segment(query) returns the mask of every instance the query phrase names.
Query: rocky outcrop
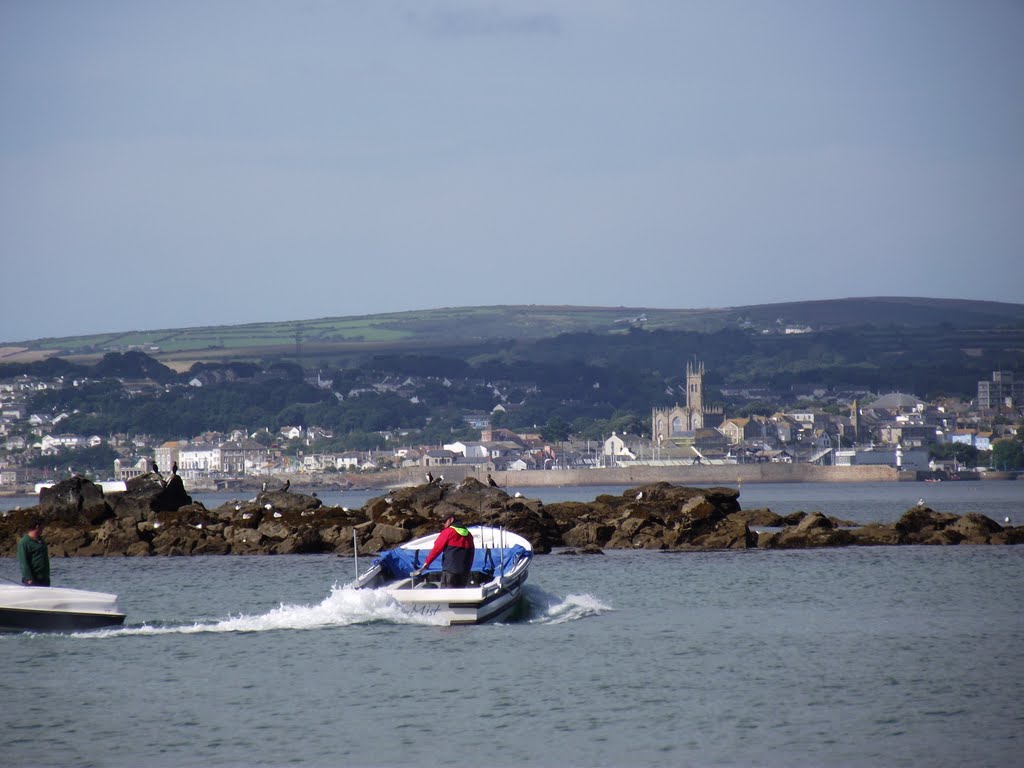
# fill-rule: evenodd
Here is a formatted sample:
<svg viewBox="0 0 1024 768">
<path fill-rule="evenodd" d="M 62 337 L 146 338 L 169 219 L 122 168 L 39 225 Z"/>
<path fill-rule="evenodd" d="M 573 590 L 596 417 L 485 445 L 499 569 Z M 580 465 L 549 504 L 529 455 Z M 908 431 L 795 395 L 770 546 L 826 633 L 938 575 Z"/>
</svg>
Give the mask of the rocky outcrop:
<svg viewBox="0 0 1024 768">
<path fill-rule="evenodd" d="M 174 511 L 192 503 L 192 499 L 186 492 L 181 478 L 174 473 L 166 483 L 157 473 L 148 473 L 126 481 L 127 490 L 121 493 L 109 494 L 114 513 L 118 518 L 128 518 L 140 522 L 153 519 L 157 513 Z"/>
<path fill-rule="evenodd" d="M 738 500 L 739 492 L 730 488 L 695 489 L 662 482 L 629 489 L 620 496 L 601 495 L 591 504 L 572 502 L 551 504 L 546 508 L 559 524 L 564 544 L 571 546 L 591 546 L 625 549 L 677 549 L 689 547 L 746 548 L 756 546 L 757 540 L 744 519 L 730 519 L 731 515 L 741 514 Z"/>
<path fill-rule="evenodd" d="M 111 507 L 100 486 L 83 477 L 75 476 L 40 491 L 39 517 L 46 523 L 61 522 L 76 524 L 81 521 L 90 524 L 99 524 L 113 515 Z"/>
<path fill-rule="evenodd" d="M 599 495 L 594 501 L 545 504 L 469 479 L 457 484 L 426 484 L 398 489 L 370 500 L 362 510 L 326 506 L 315 496 L 281 490 L 261 492 L 247 500 L 234 500 L 212 510 L 192 501 L 175 475 L 166 483 L 152 473 L 130 481 L 127 492 L 104 496 L 101 489 L 84 478 L 72 478 L 42 492 L 38 508 L 12 511 L 0 518 L 0 555 L 12 556 L 30 518 L 42 517 L 51 556 L 140 556 L 153 555 L 353 553 L 372 554 L 437 530 L 445 517 L 453 515 L 466 525 L 481 524 L 504 527 L 529 539 L 539 555 L 564 546 L 581 553 L 599 553 L 605 549 L 685 550 L 903 545 L 1017 544 L 1024 542 L 1024 528 L 1004 527 L 982 514 L 950 515 L 921 505 L 908 510 L 895 524 L 857 526 L 814 512 L 780 516 L 767 509 L 740 510 L 737 491 L 730 488 L 694 488 L 658 483 L 629 489 L 619 495 Z"/>
</svg>

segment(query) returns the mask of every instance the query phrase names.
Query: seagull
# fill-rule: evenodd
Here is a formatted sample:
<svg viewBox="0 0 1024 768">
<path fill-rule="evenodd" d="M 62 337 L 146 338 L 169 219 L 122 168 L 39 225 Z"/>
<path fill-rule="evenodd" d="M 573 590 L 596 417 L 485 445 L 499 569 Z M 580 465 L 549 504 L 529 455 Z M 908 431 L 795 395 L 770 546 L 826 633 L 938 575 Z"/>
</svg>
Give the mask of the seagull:
<svg viewBox="0 0 1024 768">
<path fill-rule="evenodd" d="M 262 489 L 261 487 L 262 492 L 266 492 L 267 488 L 267 483 L 265 480 L 262 484 Z"/>
<path fill-rule="evenodd" d="M 343 512 L 347 513 L 351 511 L 349 507 L 343 506 L 342 509 Z"/>
<path fill-rule="evenodd" d="M 278 519 L 282 517 L 282 513 L 276 511 L 273 513 L 273 517 L 276 519 Z"/>
<path fill-rule="evenodd" d="M 162 523 L 158 521 L 155 521 L 153 524 L 153 528 L 156 529 L 161 527 Z"/>
<path fill-rule="evenodd" d="M 642 500 L 643 496 L 643 491 L 641 491 L 636 494 L 635 498 L 636 502 Z"/>
<path fill-rule="evenodd" d="M 236 504 L 234 508 L 235 508 L 235 511 L 239 511 L 241 510 L 241 506 L 240 504 Z"/>
<path fill-rule="evenodd" d="M 1009 516 L 1005 516 L 1004 519 L 1004 523 L 1008 525 L 1009 524 L 1011 523 L 1011 519 Z"/>
<path fill-rule="evenodd" d="M 921 507 L 925 506 L 925 503 L 923 498 L 920 498 L 917 503 L 917 506 Z"/>
<path fill-rule="evenodd" d="M 269 510 L 267 511 L 271 510 L 273 505 L 271 503 L 267 503 L 264 505 L 264 509 Z"/>
<path fill-rule="evenodd" d="M 393 504 L 393 498 L 389 496 L 384 498 L 384 500 L 386 504 L 391 505 Z"/>
<path fill-rule="evenodd" d="M 517 491 L 517 492 L 514 493 L 514 498 L 522 498 L 523 496 L 523 494 L 522 493 Z"/>
<path fill-rule="evenodd" d="M 197 529 L 202 530 L 203 526 L 203 524 L 201 523 L 199 523 L 194 526 Z"/>
<path fill-rule="evenodd" d="M 242 515 L 242 519 L 244 520 L 248 520 L 252 518 L 253 514 L 249 512 L 247 512 Z"/>
</svg>

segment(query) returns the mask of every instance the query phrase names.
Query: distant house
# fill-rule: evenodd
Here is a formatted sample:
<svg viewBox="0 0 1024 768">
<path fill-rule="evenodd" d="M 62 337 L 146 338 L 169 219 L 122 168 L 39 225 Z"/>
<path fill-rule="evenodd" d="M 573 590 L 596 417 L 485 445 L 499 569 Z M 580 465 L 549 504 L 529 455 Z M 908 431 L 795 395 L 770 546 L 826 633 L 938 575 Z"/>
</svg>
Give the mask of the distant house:
<svg viewBox="0 0 1024 768">
<path fill-rule="evenodd" d="M 360 469 L 362 461 L 362 457 L 358 452 L 350 451 L 335 456 L 335 468 L 339 470 L 351 471 Z"/>
<path fill-rule="evenodd" d="M 334 454 L 316 453 L 303 456 L 302 461 L 303 470 L 307 472 L 321 472 L 329 468 L 333 469 L 337 469 L 337 458 Z"/>
<path fill-rule="evenodd" d="M 449 466 L 455 463 L 456 454 L 450 450 L 440 449 L 433 449 L 425 452 L 422 457 L 421 465 L 425 467 L 440 466 Z"/>
<path fill-rule="evenodd" d="M 128 460 L 123 460 L 119 458 L 114 460 L 114 480 L 125 481 L 140 476 L 149 472 L 149 460 L 144 457 L 140 457 L 133 463 Z"/>
<path fill-rule="evenodd" d="M 41 445 L 41 451 L 43 455 L 53 455 L 64 449 L 75 449 L 82 448 L 87 446 L 87 440 L 84 436 L 71 434 L 62 434 L 58 435 L 47 435 L 42 438 Z"/>
<path fill-rule="evenodd" d="M 222 467 L 221 450 L 219 446 L 208 443 L 196 443 L 178 446 L 178 459 L 179 467 L 185 477 L 194 478 L 215 472 L 220 472 Z"/>
<path fill-rule="evenodd" d="M 616 432 L 612 432 L 611 436 L 604 441 L 603 450 L 602 452 L 605 457 L 612 458 L 620 461 L 623 460 L 635 461 L 637 457 L 627 446 L 625 442 Z"/>
<path fill-rule="evenodd" d="M 252 440 L 246 439 L 239 441 L 227 441 L 220 446 L 222 471 L 235 475 L 248 474 L 265 474 L 268 468 L 270 457 L 270 451 L 264 446 Z"/>
<path fill-rule="evenodd" d="M 750 428 L 751 422 L 751 418 L 731 418 L 723 421 L 718 430 L 725 435 L 729 443 L 733 445 L 740 444 L 753 435 L 754 430 Z M 756 431 L 760 432 L 760 428 Z"/>
<path fill-rule="evenodd" d="M 179 458 L 180 449 L 188 444 L 187 442 L 171 441 L 167 441 L 154 449 L 154 453 L 153 460 L 162 472 L 170 472 L 173 464 L 180 463 Z"/>
</svg>

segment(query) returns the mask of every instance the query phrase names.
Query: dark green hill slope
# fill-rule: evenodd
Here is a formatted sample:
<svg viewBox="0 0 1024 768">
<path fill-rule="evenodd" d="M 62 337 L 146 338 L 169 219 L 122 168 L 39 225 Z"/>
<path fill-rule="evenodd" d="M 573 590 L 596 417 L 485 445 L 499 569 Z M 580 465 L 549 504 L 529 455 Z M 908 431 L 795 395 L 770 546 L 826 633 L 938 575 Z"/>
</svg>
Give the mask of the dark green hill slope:
<svg viewBox="0 0 1024 768">
<path fill-rule="evenodd" d="M 21 362 L 56 355 L 70 359 L 97 359 L 109 351 L 140 350 L 179 369 L 204 360 L 296 358 L 311 361 L 369 354 L 431 350 L 459 356 L 486 353 L 492 342 L 540 340 L 570 333 L 621 334 L 636 326 L 651 330 L 711 332 L 740 327 L 760 333 L 783 332 L 786 327 L 808 327 L 819 331 L 866 325 L 909 329 L 940 325 L 956 329 L 1024 327 L 1024 305 L 995 302 L 904 297 L 879 297 L 808 301 L 726 308 L 678 309 L 521 305 L 449 308 L 363 316 L 335 317 L 287 322 L 123 332 L 89 336 L 41 339 L 7 346 L 0 362 Z"/>
</svg>

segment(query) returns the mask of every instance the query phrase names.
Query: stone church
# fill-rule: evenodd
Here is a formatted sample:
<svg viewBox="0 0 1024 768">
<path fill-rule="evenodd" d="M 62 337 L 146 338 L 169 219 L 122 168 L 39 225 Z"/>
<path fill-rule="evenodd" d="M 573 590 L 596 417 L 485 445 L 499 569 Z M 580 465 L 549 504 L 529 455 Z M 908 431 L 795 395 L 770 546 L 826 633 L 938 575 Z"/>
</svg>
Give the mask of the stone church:
<svg viewBox="0 0 1024 768">
<path fill-rule="evenodd" d="M 724 415 L 722 407 L 705 407 L 703 400 L 703 379 L 705 371 L 703 363 L 687 363 L 686 374 L 686 406 L 675 405 L 669 408 L 660 408 L 656 407 L 652 409 L 652 441 L 657 446 L 663 446 L 669 443 L 692 443 L 697 430 L 717 427 L 723 422 Z"/>
</svg>

